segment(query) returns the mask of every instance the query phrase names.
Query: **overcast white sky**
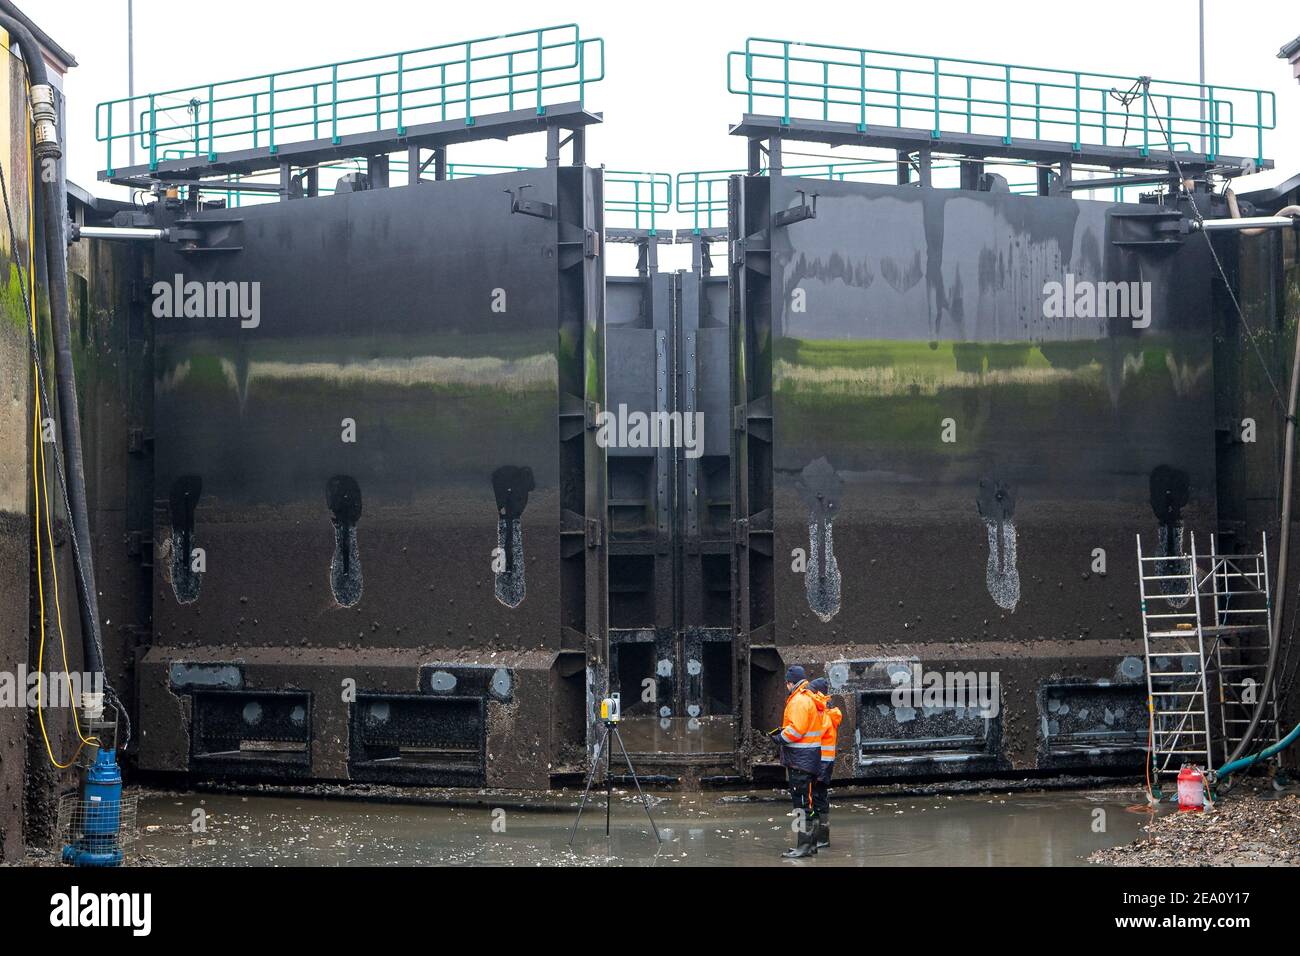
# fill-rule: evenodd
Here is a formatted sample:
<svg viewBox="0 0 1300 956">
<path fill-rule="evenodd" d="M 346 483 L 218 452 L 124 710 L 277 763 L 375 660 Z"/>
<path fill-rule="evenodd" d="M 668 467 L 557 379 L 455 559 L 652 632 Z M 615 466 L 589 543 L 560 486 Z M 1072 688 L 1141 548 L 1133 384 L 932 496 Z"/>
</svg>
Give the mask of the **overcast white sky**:
<svg viewBox="0 0 1300 956">
<path fill-rule="evenodd" d="M 406 0 L 283 2 L 276 0 L 223 0 L 219 4 L 158 0 L 135 0 L 136 94 L 567 22 L 606 40 L 607 79 L 591 89 L 587 104 L 606 118 L 589 138 L 589 162 L 614 168 L 665 171 L 735 167 L 744 163 L 743 141 L 726 134 L 743 110 L 743 100 L 726 93 L 725 54 L 753 35 L 1069 69 L 1192 81 L 1197 79 L 1197 0 L 1139 4 L 1126 0 L 1054 5 L 1050 0 L 925 0 L 837 3 L 810 0 L 630 3 L 590 0 L 554 3 L 493 0 L 477 3 L 413 2 Z M 1281 45 L 1300 34 L 1300 4 L 1293 0 L 1206 0 L 1207 82 L 1275 91 L 1279 129 L 1267 136 L 1264 153 L 1278 163 L 1271 182 L 1300 171 L 1300 85 L 1277 54 Z M 126 0 L 18 0 L 20 7 L 80 61 L 68 78 L 70 178 L 100 194 L 116 194 L 94 178 L 104 161 L 94 137 L 94 104 L 127 94 Z M 543 147 L 536 137 L 516 143 L 486 145 L 452 159 L 537 163 Z"/>
</svg>

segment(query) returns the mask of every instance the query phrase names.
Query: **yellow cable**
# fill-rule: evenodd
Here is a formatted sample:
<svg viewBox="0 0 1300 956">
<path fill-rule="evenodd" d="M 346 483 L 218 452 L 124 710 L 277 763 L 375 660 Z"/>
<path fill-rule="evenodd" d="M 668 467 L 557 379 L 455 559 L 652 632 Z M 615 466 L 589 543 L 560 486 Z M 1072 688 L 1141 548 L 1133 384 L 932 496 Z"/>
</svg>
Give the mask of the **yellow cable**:
<svg viewBox="0 0 1300 956">
<path fill-rule="evenodd" d="M 85 746 L 99 743 L 95 738 L 88 738 L 82 733 L 75 700 L 72 705 L 74 728 L 79 741 L 76 751 L 66 763 L 62 763 L 55 757 L 43 716 L 44 653 L 46 640 L 46 622 L 41 551 L 41 504 L 45 505 L 45 526 L 50 558 L 53 595 L 63 663 L 63 673 L 69 678 L 68 687 L 72 686 L 67 654 L 66 639 L 62 620 L 48 481 L 41 429 L 41 415 L 42 409 L 38 360 L 33 356 L 34 417 L 33 422 L 33 481 L 36 539 L 35 549 L 39 607 L 40 639 L 38 651 L 37 714 L 47 755 L 54 766 L 59 769 L 71 767 Z M 34 165 L 29 163 L 28 202 L 29 247 L 28 280 L 30 312 L 29 321 L 33 337 L 39 344 L 36 310 L 34 263 Z M 30 156 L 30 126 L 27 131 L 27 155 Z"/>
</svg>

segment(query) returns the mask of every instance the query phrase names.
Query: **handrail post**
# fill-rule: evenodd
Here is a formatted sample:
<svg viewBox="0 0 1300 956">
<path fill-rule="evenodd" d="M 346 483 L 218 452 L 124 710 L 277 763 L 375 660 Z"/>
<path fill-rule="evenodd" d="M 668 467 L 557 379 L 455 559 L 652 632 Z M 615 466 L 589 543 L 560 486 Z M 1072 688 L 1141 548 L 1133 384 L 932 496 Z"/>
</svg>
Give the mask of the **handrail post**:
<svg viewBox="0 0 1300 956">
<path fill-rule="evenodd" d="M 155 94 L 149 94 L 150 114 L 150 170 L 156 170 L 158 165 L 157 158 L 157 138 Z"/>
<path fill-rule="evenodd" d="M 377 73 L 375 77 L 375 94 L 376 116 L 376 130 L 382 130 L 382 83 L 381 74 Z"/>
<path fill-rule="evenodd" d="M 465 95 L 464 101 L 465 117 L 465 126 L 473 125 L 474 121 L 471 110 L 472 96 L 471 78 L 472 62 L 471 41 L 466 41 L 465 46 L 465 77 L 464 81 Z"/>
<path fill-rule="evenodd" d="M 253 92 L 252 97 L 253 140 L 253 148 L 257 148 L 259 144 L 259 115 L 258 102 L 259 94 Z"/>
<path fill-rule="evenodd" d="M 1207 88 L 1208 104 L 1206 114 L 1209 119 L 1208 126 L 1208 139 L 1210 152 L 1205 159 L 1212 162 L 1218 153 L 1218 110 L 1214 95 L 1214 88 L 1211 86 Z"/>
<path fill-rule="evenodd" d="M 866 120 L 865 113 L 866 105 L 865 50 L 859 50 L 860 58 L 860 67 L 859 71 L 860 83 L 860 117 L 858 127 L 859 132 L 866 132 Z"/>
<path fill-rule="evenodd" d="M 269 151 L 272 155 L 279 151 L 275 143 L 275 74 L 270 74 L 268 79 L 269 93 L 268 120 Z"/>
<path fill-rule="evenodd" d="M 318 94 L 319 90 L 319 85 L 313 81 L 312 88 L 312 100 L 313 112 L 312 125 L 313 139 L 319 138 Z"/>
<path fill-rule="evenodd" d="M 537 30 L 536 73 L 536 109 L 538 115 L 544 115 L 543 98 L 543 60 L 544 52 L 542 30 Z"/>
<path fill-rule="evenodd" d="M 1010 64 L 1004 67 L 1005 75 L 1005 89 L 1006 131 L 1003 139 L 1004 145 L 1010 145 L 1012 140 L 1012 111 L 1011 88 L 1012 84 L 1011 69 Z"/>
<path fill-rule="evenodd" d="M 901 68 L 894 68 L 896 82 L 895 86 L 896 100 L 896 126 L 902 127 L 901 114 Z"/>
<path fill-rule="evenodd" d="M 1143 104 L 1143 147 L 1141 153 L 1144 157 L 1149 155 L 1149 106 L 1150 102 L 1149 87 L 1144 87 Z"/>
<path fill-rule="evenodd" d="M 109 175 L 112 175 L 114 171 L 112 163 L 112 146 L 114 135 L 112 121 L 112 101 L 108 101 L 106 115 L 107 136 L 106 141 L 106 170 Z M 132 109 L 132 105 L 128 103 L 128 111 Z M 97 123 L 98 121 L 98 109 L 97 111 Z"/>
<path fill-rule="evenodd" d="M 694 201 L 693 216 L 693 228 L 697 233 L 699 229 L 699 209 L 700 205 L 699 198 L 699 171 L 693 173 L 693 186 L 692 193 Z"/>
<path fill-rule="evenodd" d="M 790 113 L 789 62 L 789 55 L 790 41 L 783 41 L 783 84 L 784 110 L 782 120 L 782 125 L 789 125 L 791 120 Z"/>
<path fill-rule="evenodd" d="M 578 66 L 578 76 L 579 96 L 578 101 L 580 106 L 585 105 L 585 45 L 579 37 L 575 36 Z M 603 71 L 603 51 L 602 53 L 602 73 Z"/>
<path fill-rule="evenodd" d="M 934 95 L 934 121 L 932 133 L 932 139 L 938 139 L 941 134 L 941 112 L 940 89 L 940 72 L 939 59 L 936 57 L 932 59 Z"/>
<path fill-rule="evenodd" d="M 338 65 L 334 64 L 332 68 L 331 90 L 332 112 L 332 133 L 331 135 L 332 143 L 336 145 L 342 142 L 338 132 Z"/>
<path fill-rule="evenodd" d="M 208 105 L 208 158 L 209 162 L 215 161 L 217 157 L 215 150 L 214 135 L 214 110 L 215 106 L 214 89 L 214 84 L 209 84 L 208 89 L 209 96 Z"/>
<path fill-rule="evenodd" d="M 508 85 L 508 110 L 513 112 L 514 106 L 514 53 L 510 51 L 507 55 L 507 69 L 508 73 L 507 77 Z"/>
<path fill-rule="evenodd" d="M 1075 139 L 1073 144 L 1073 148 L 1075 152 L 1081 151 L 1081 75 L 1075 71 Z"/>
<path fill-rule="evenodd" d="M 397 135 L 404 136 L 406 132 L 403 114 L 404 76 L 404 54 L 399 52 L 397 66 Z"/>
<path fill-rule="evenodd" d="M 1263 149 L 1262 136 L 1263 132 L 1262 111 L 1262 91 L 1256 90 L 1256 117 L 1257 139 L 1257 155 L 1256 159 L 1257 165 L 1262 165 L 1263 159 Z"/>
</svg>

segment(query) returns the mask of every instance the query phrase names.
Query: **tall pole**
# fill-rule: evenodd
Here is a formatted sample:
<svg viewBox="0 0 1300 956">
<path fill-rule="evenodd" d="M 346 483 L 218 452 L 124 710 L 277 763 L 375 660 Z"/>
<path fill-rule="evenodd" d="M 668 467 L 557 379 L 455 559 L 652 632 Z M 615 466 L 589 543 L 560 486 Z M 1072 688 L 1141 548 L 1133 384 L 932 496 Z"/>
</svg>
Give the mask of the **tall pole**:
<svg viewBox="0 0 1300 956">
<path fill-rule="evenodd" d="M 1206 138 L 1205 134 L 1207 113 L 1205 79 L 1205 37 L 1204 14 L 1205 0 L 1198 0 L 1199 61 L 1199 79 L 1200 89 L 1199 93 L 1200 105 L 1200 151 L 1204 154 L 1206 150 Z"/>
<path fill-rule="evenodd" d="M 128 66 L 128 100 L 129 158 L 129 166 L 135 166 L 135 130 L 134 117 L 135 113 L 134 98 L 134 67 L 133 44 L 133 0 L 127 0 Z"/>
</svg>

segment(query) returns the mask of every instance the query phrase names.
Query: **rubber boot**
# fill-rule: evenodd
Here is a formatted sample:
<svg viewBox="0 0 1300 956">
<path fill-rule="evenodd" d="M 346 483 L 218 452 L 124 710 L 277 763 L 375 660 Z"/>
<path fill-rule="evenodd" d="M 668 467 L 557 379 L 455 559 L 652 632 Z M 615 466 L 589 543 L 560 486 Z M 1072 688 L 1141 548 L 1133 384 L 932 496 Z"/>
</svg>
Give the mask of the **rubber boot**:
<svg viewBox="0 0 1300 956">
<path fill-rule="evenodd" d="M 782 855 L 786 859 L 797 859 L 816 855 L 817 851 L 816 835 L 817 829 L 817 822 L 812 820 L 812 825 L 805 830 L 798 831 L 796 847 L 784 851 Z"/>
<path fill-rule="evenodd" d="M 829 847 L 830 843 L 830 836 L 828 814 L 823 814 L 819 816 L 816 828 L 815 843 L 815 848 L 819 850 Z"/>
</svg>

